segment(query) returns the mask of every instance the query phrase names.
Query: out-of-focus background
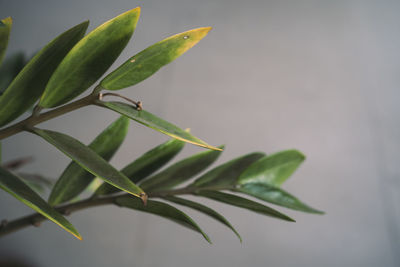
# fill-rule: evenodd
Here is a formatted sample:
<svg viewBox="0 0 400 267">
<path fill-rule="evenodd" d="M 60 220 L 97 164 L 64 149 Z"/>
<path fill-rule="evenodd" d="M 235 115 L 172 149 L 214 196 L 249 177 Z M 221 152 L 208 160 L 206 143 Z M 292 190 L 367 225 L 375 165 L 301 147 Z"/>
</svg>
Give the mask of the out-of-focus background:
<svg viewBox="0 0 400 267">
<path fill-rule="evenodd" d="M 73 266 L 192 266 L 308 266 L 400 266 L 400 186 L 399 181 L 400 137 L 399 100 L 400 34 L 399 1 L 342 1 L 180 0 L 112 1 L 96 0 L 42 1 L 0 0 L 0 17 L 13 16 L 14 22 L 8 53 L 24 50 L 29 56 L 60 33 L 86 19 L 91 19 L 90 29 L 123 12 L 137 6 L 142 6 L 142 14 L 134 36 L 114 67 L 144 48 L 170 35 L 199 26 L 213 26 L 213 31 L 192 50 L 139 85 L 121 92 L 127 96 L 143 101 L 148 110 L 182 127 L 190 127 L 194 134 L 214 145 L 227 144 L 219 163 L 251 151 L 271 152 L 295 147 L 307 155 L 307 160 L 283 187 L 308 203 L 327 212 L 323 217 L 281 209 L 296 219 L 298 223 L 288 223 L 210 201 L 206 202 L 226 216 L 244 237 L 242 245 L 227 228 L 200 214 L 189 212 L 214 240 L 211 246 L 197 234 L 161 218 L 115 207 L 100 207 L 74 214 L 69 218 L 85 238 L 81 243 L 48 221 L 39 228 L 30 228 L 0 239 L 0 259 L 17 258 L 36 266 L 52 267 Z M 70 160 L 37 137 L 27 134 L 18 134 L 3 142 L 4 161 L 27 155 L 35 156 L 34 162 L 23 169 L 57 178 Z M 65 132 L 87 143 L 118 115 L 95 107 L 77 111 L 46 123 L 41 126 Z M 127 141 L 111 162 L 117 167 L 122 167 L 144 152 L 168 138 L 132 122 Z M 0 217 L 10 219 L 28 214 L 32 211 L 4 192 L 0 192 Z M 202 150 L 188 144 L 181 157 Z"/>
</svg>

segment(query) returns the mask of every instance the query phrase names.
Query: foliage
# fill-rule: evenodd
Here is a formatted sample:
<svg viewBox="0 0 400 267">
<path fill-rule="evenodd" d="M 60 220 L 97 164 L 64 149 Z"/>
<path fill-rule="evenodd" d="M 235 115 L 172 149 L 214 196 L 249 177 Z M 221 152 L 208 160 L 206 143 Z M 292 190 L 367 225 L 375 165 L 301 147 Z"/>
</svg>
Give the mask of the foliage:
<svg viewBox="0 0 400 267">
<path fill-rule="evenodd" d="M 223 146 L 212 146 L 191 134 L 143 109 L 142 104 L 110 91 L 114 91 L 133 86 L 151 76 L 163 66 L 171 62 L 199 42 L 210 31 L 209 27 L 190 30 L 162 40 L 130 58 L 100 81 L 89 95 L 74 100 L 96 82 L 109 68 L 125 47 L 133 34 L 140 14 L 140 8 L 134 8 L 106 22 L 84 36 L 89 22 L 85 21 L 66 31 L 47 44 L 27 62 L 22 54 L 12 55 L 6 59 L 0 69 L 0 128 L 0 140 L 24 131 L 37 135 L 72 159 L 51 190 L 49 200 L 45 201 L 36 191 L 38 187 L 49 184 L 48 180 L 40 175 L 25 174 L 18 171 L 18 167 L 24 163 L 23 159 L 0 166 L 0 187 L 38 213 L 9 222 L 3 221 L 0 227 L 0 236 L 19 230 L 30 225 L 36 225 L 47 218 L 81 240 L 80 234 L 64 216 L 74 211 L 105 204 L 111 204 L 157 215 L 171 220 L 200 233 L 210 243 L 209 238 L 189 216 L 177 208 L 173 204 L 184 206 L 205 214 L 225 225 L 233 231 L 241 241 L 241 237 L 228 220 L 215 210 L 198 202 L 177 196 L 186 194 L 210 199 L 287 221 L 295 221 L 288 216 L 262 203 L 248 199 L 243 196 L 248 195 L 279 206 L 310 213 L 323 213 L 312 208 L 281 188 L 282 184 L 287 180 L 305 159 L 303 154 L 295 150 L 282 151 L 268 156 L 261 152 L 253 152 L 222 164 L 194 179 L 216 161 L 222 152 Z M 108 109 L 122 115 L 95 138 L 88 146 L 70 136 L 50 130 L 36 128 L 37 124 L 85 106 L 94 105 Z M 128 131 L 130 119 L 173 138 L 159 145 L 144 154 L 121 170 L 117 170 L 108 162 L 120 147 Z M 182 149 L 186 142 L 209 149 L 165 167 Z M 0 64 L 5 53 L 12 24 L 11 17 L 0 22 Z M 90 198 L 79 200 L 79 196 L 93 186 L 94 179 L 103 181 Z M 28 118 L 8 126 L 26 111 L 33 113 Z M 106 96 L 118 97 L 125 102 L 105 101 Z"/>
</svg>

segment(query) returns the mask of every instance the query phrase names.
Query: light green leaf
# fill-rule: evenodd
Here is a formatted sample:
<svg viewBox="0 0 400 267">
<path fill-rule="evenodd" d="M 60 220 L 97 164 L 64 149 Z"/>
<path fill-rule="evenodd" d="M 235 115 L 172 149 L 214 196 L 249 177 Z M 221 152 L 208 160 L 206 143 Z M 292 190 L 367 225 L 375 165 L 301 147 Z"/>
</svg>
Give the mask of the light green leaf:
<svg viewBox="0 0 400 267">
<path fill-rule="evenodd" d="M 30 108 L 35 103 L 42 93 L 50 77 L 58 65 L 68 52 L 83 36 L 88 26 L 88 20 L 76 26 L 65 32 L 56 38 L 39 51 L 28 63 L 15 78 L 0 99 L 0 126 L 3 126 L 16 118 Z"/>
<path fill-rule="evenodd" d="M 171 139 L 166 142 L 154 148 L 147 152 L 137 159 L 122 169 L 121 172 L 127 176 L 132 182 L 137 183 L 143 179 L 147 177 L 159 169 L 167 163 L 177 155 L 182 149 L 185 143 L 179 140 L 175 139 Z M 95 195 L 104 195 L 117 192 L 120 190 L 112 186 L 107 183 L 104 183 L 96 190 Z"/>
<path fill-rule="evenodd" d="M 110 90 L 117 90 L 131 86 L 132 86 L 144 80 L 159 70 L 160 68 L 176 59 L 200 41 L 211 29 L 211 27 L 204 27 L 202 28 L 195 29 L 171 36 L 149 47 L 132 57 L 102 80 L 100 84 L 103 88 Z"/>
<path fill-rule="evenodd" d="M 276 210 L 264 205 L 242 197 L 222 192 L 205 190 L 203 190 L 196 192 L 196 196 L 197 195 L 215 200 L 221 202 L 238 207 L 244 208 L 265 215 L 288 221 L 296 222 L 295 220 L 280 212 Z"/>
<path fill-rule="evenodd" d="M 289 150 L 285 151 L 279 152 L 272 155 L 266 156 L 260 159 L 254 163 L 241 174 L 238 180 L 238 184 L 255 183 L 263 183 L 271 185 L 279 186 L 285 182 L 293 173 L 305 159 L 305 156 L 297 150 Z"/>
<path fill-rule="evenodd" d="M 211 217 L 215 219 L 225 225 L 233 231 L 239 239 L 241 243 L 242 242 L 242 238 L 239 234 L 229 222 L 226 218 L 214 210 L 206 206 L 196 202 L 181 198 L 173 196 L 169 196 L 167 197 L 163 197 L 163 199 L 194 209 Z"/>
<path fill-rule="evenodd" d="M 16 53 L 11 56 L 6 58 L 3 63 L 0 67 L 0 95 L 4 92 L 11 83 L 14 78 L 15 78 L 25 65 L 26 64 L 25 59 L 25 57 L 23 53 Z"/>
<path fill-rule="evenodd" d="M 12 26 L 12 18 L 10 17 L 6 18 L 1 20 L 2 25 L 0 25 L 0 66 L 8 45 L 9 37 Z"/>
<path fill-rule="evenodd" d="M 0 167 L 0 188 L 6 191 L 25 204 L 41 214 L 61 227 L 73 235 L 77 238 L 81 240 L 82 238 L 75 228 L 73 227 L 71 223 L 64 218 L 60 213 L 55 210 L 18 177 L 6 170 Z"/>
<path fill-rule="evenodd" d="M 174 207 L 168 204 L 161 202 L 152 200 L 148 200 L 146 207 L 138 199 L 127 196 L 122 196 L 117 198 L 115 202 L 117 205 L 149 213 L 157 215 L 173 221 L 192 230 L 194 230 L 202 234 L 205 239 L 210 243 L 211 243 L 210 239 L 194 221 L 187 215 L 181 211 Z"/>
<path fill-rule="evenodd" d="M 77 140 L 67 135 L 49 130 L 44 130 L 35 128 L 32 131 L 57 148 L 77 163 L 83 168 L 89 172 L 118 188 L 140 198 L 144 201 L 148 198 L 147 197 L 143 190 L 130 181 L 127 177 L 118 171 L 105 160 L 92 150 Z"/>
<path fill-rule="evenodd" d="M 140 185 L 143 190 L 150 192 L 155 192 L 160 191 L 174 187 L 188 180 L 205 169 L 213 163 L 221 155 L 221 151 L 208 150 L 196 154 L 180 161 L 174 164 L 168 168 L 161 172 L 145 180 Z M 224 148 L 221 145 L 220 148 Z"/>
<path fill-rule="evenodd" d="M 106 22 L 91 32 L 75 45 L 58 67 L 51 78 L 40 101 L 39 105 L 46 108 L 54 107 L 68 102 L 82 93 L 101 77 L 117 58 L 125 47 L 133 34 L 140 15 L 140 8 L 138 7 L 122 14 Z"/>
<path fill-rule="evenodd" d="M 134 107 L 130 105 L 124 103 L 118 102 L 110 102 L 96 101 L 97 105 L 113 110 L 136 121 L 141 124 L 174 138 L 189 143 L 210 149 L 215 150 L 221 151 L 222 149 L 209 145 L 203 141 L 192 135 L 188 132 L 183 130 L 172 124 L 144 110 L 138 110 Z"/>
<path fill-rule="evenodd" d="M 67 167 L 59 178 L 52 191 L 49 198 L 49 204 L 54 206 L 68 201 L 74 198 L 84 191 L 87 186 L 92 182 L 95 177 L 89 172 L 82 168 L 80 165 L 73 161 Z M 108 126 L 102 133 L 100 133 L 88 147 L 100 156 L 107 161 L 109 161 L 121 145 L 128 131 L 129 119 L 122 116 L 121 117 Z"/>
<path fill-rule="evenodd" d="M 265 184 L 253 183 L 243 184 L 238 187 L 237 191 L 241 192 L 268 202 L 288 208 L 296 210 L 311 213 L 322 214 L 325 212 L 320 211 L 309 206 L 305 204 L 298 199 L 287 192 L 277 187 Z"/>
<path fill-rule="evenodd" d="M 254 152 L 237 158 L 230 161 L 217 167 L 206 173 L 194 181 L 193 186 L 198 187 L 227 187 L 236 185 L 239 176 L 246 168 L 266 154 L 259 152 Z"/>
</svg>

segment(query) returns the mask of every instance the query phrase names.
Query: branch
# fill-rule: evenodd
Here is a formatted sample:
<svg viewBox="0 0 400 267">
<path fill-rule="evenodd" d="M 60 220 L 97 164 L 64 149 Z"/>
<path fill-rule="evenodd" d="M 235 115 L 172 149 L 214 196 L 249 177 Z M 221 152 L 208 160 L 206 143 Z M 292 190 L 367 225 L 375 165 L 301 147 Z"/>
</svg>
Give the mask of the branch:
<svg viewBox="0 0 400 267">
<path fill-rule="evenodd" d="M 55 207 L 56 210 L 62 214 L 69 215 L 76 211 L 83 210 L 88 208 L 100 206 L 104 205 L 115 204 L 117 199 L 120 197 L 123 197 L 130 194 L 125 193 L 121 194 L 114 194 L 109 196 L 103 197 L 93 197 L 80 201 L 72 203 L 65 204 Z M 39 213 L 35 213 L 9 222 L 7 220 L 3 220 L 0 225 L 0 237 L 4 236 L 30 226 L 34 226 L 38 227 L 44 221 L 48 219 Z M 190 194 L 194 194 L 200 189 L 198 188 L 192 187 L 188 187 L 165 191 L 160 191 L 156 192 L 148 193 L 149 198 L 159 198 L 176 195 Z M 228 187 L 220 188 L 216 188 L 201 188 L 201 190 L 226 190 L 233 189 Z"/>
<path fill-rule="evenodd" d="M 20 122 L 0 130 L 0 140 L 25 130 L 30 127 L 34 126 L 38 124 L 56 117 L 80 108 L 86 106 L 93 104 L 95 100 L 99 99 L 99 95 L 96 91 L 87 96 L 71 103 L 65 105 L 41 114 L 38 114 L 35 112 L 28 118 Z"/>
</svg>

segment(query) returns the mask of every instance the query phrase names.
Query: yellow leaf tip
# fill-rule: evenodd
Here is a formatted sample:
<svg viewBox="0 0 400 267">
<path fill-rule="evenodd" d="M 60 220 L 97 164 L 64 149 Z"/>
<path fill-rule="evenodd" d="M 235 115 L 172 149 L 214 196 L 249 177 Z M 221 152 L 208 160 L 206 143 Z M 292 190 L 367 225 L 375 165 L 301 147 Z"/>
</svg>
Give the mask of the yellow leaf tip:
<svg viewBox="0 0 400 267">
<path fill-rule="evenodd" d="M 224 150 L 224 146 L 219 147 L 209 146 L 207 148 L 218 151 L 223 151 Z"/>
<path fill-rule="evenodd" d="M 71 233 L 71 234 L 79 240 L 82 241 L 83 240 L 82 236 L 78 233 L 69 232 Z"/>
<path fill-rule="evenodd" d="M 131 9 L 117 16 L 117 17 L 121 17 L 126 15 L 128 14 L 132 14 L 137 13 L 138 16 L 136 17 L 139 17 L 141 12 L 141 9 L 138 5 L 138 7 Z"/>
<path fill-rule="evenodd" d="M 201 27 L 196 29 L 193 31 L 201 32 L 205 35 L 209 33 L 208 32 L 212 30 L 212 27 Z"/>
<path fill-rule="evenodd" d="M 10 16 L 8 17 L 7 17 L 1 20 L 4 24 L 8 24 L 7 23 L 11 24 L 13 21 L 12 17 Z"/>
</svg>

